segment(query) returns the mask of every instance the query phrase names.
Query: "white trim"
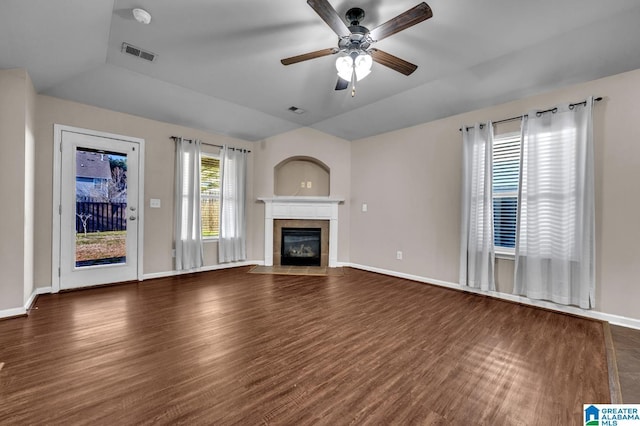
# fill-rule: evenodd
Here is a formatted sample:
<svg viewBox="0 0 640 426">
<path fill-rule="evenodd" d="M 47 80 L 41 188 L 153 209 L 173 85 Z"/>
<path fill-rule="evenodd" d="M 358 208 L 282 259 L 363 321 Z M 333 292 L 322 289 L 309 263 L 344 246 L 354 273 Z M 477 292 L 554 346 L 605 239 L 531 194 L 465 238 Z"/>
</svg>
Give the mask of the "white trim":
<svg viewBox="0 0 640 426">
<path fill-rule="evenodd" d="M 239 262 L 206 266 L 192 270 L 186 271 L 171 271 L 155 273 L 144 274 L 140 280 L 140 281 L 145 280 L 175 276 L 197 272 L 203 272 L 227 269 L 244 266 L 257 265 L 264 265 L 264 261 L 242 261 L 244 262 Z M 54 291 L 53 287 L 42 287 L 40 288 L 36 288 L 27 301 L 24 307 L 0 310 L 0 319 L 4 318 L 17 317 L 27 315 L 29 309 L 33 303 L 37 295 L 52 293 L 57 293 L 59 291 Z"/>
<path fill-rule="evenodd" d="M 245 266 L 258 265 L 263 266 L 265 261 L 244 261 L 240 262 L 236 262 L 205 266 L 184 271 L 175 271 L 177 270 L 162 272 L 144 274 L 144 278 L 145 280 L 158 278 L 162 278 L 187 274 L 200 272 L 204 272 L 227 269 Z"/>
<path fill-rule="evenodd" d="M 138 254 L 137 265 L 137 273 L 138 281 L 143 281 L 144 261 L 144 237 L 145 197 L 144 193 L 145 173 L 145 139 L 139 138 L 127 137 L 126 141 L 136 141 L 139 143 L 138 164 L 138 216 L 138 235 L 137 250 Z"/>
<path fill-rule="evenodd" d="M 257 199 L 265 203 L 265 231 L 264 244 L 265 266 L 273 266 L 273 242 L 274 220 L 279 219 L 324 220 L 329 220 L 329 253 L 328 266 L 332 268 L 336 267 L 338 262 L 338 204 L 343 203 L 344 199 L 325 197 L 317 197 L 298 196 L 294 197 L 260 197 Z"/>
<path fill-rule="evenodd" d="M 515 253 L 513 252 L 501 251 L 506 249 L 501 247 L 495 251 L 495 257 L 496 259 L 500 259 L 515 260 Z"/>
<path fill-rule="evenodd" d="M 43 287 L 39 288 L 35 288 L 31 295 L 25 304 L 24 308 L 28 312 L 35 300 L 36 296 L 44 294 L 48 294 L 52 293 L 52 287 Z"/>
<path fill-rule="evenodd" d="M 52 293 L 52 287 L 44 287 L 40 288 L 36 288 L 32 293 L 25 303 L 24 307 L 8 309 L 4 310 L 0 310 L 0 319 L 5 318 L 27 315 L 29 310 L 34 302 L 37 295 Z"/>
<path fill-rule="evenodd" d="M 590 311 L 575 307 L 559 305 L 549 302 L 534 300 L 525 297 L 496 292 L 487 292 L 462 286 L 460 284 L 439 280 L 373 267 L 345 262 L 337 262 L 336 267 L 347 267 L 382 274 L 461 291 L 485 295 L 499 299 L 506 300 L 565 313 L 572 314 L 608 322 L 612 324 L 640 330 L 640 319 L 636 319 L 597 311 Z M 143 279 L 163 278 L 197 272 L 202 272 L 227 269 L 244 266 L 257 265 L 264 265 L 264 261 L 246 261 L 242 262 L 205 266 L 191 271 L 172 271 L 144 274 Z M 4 318 L 25 315 L 30 305 L 25 303 L 25 307 L 0 310 L 0 318 Z M 29 300 L 31 304 L 36 295 L 45 294 L 54 292 L 52 287 L 36 288 Z"/>
<path fill-rule="evenodd" d="M 34 290 L 31 294 L 29 298 L 27 300 L 24 305 L 25 312 L 28 312 L 34 302 L 36 297 L 37 297 L 38 293 Z"/>
<path fill-rule="evenodd" d="M 0 319 L 4 318 L 8 318 L 22 316 L 26 315 L 26 310 L 23 306 L 19 308 L 14 308 L 10 309 L 0 310 Z"/>
<path fill-rule="evenodd" d="M 335 198 L 324 196 L 275 196 L 271 197 L 258 197 L 257 199 L 266 203 L 285 204 L 305 203 L 320 204 L 339 204 L 345 201 L 343 198 Z"/>
<path fill-rule="evenodd" d="M 52 292 L 57 293 L 60 289 L 60 252 L 61 232 L 60 228 L 61 182 L 61 154 L 62 132 L 66 127 L 58 124 L 54 124 L 53 171 L 52 229 L 52 255 L 51 272 Z"/>
<path fill-rule="evenodd" d="M 145 140 L 140 138 L 58 124 L 54 124 L 53 188 L 52 217 L 52 234 L 51 293 L 58 293 L 60 289 L 60 278 L 59 274 L 60 262 L 60 216 L 59 212 L 61 200 L 61 155 L 62 133 L 65 131 L 98 137 L 114 139 L 139 144 L 138 161 L 138 206 L 137 265 L 137 277 L 138 281 L 143 281 L 144 237 L 144 176 Z"/>
<path fill-rule="evenodd" d="M 382 274 L 447 288 L 472 293 L 479 294 L 499 299 L 506 300 L 531 306 L 548 309 L 564 313 L 576 315 L 607 322 L 612 324 L 640 330 L 640 319 L 638 319 L 605 313 L 593 310 L 586 310 L 578 307 L 561 305 L 551 302 L 531 299 L 526 297 L 493 291 L 484 291 L 472 288 L 455 283 L 394 271 L 362 265 L 349 263 L 344 263 L 340 265 L 371 272 Z"/>
</svg>

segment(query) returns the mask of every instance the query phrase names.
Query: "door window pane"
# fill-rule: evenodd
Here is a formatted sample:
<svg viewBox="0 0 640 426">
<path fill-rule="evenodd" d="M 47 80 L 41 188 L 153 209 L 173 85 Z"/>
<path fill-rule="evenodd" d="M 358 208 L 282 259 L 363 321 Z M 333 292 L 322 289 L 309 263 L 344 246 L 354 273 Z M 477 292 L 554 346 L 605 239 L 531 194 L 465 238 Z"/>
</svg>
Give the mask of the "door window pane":
<svg viewBox="0 0 640 426">
<path fill-rule="evenodd" d="M 76 233 L 75 246 L 75 266 L 80 267 L 126 263 L 127 191 L 127 158 L 126 154 L 97 151 L 78 147 L 76 151 L 76 170 L 75 191 L 76 195 L 75 212 L 75 229 Z"/>
</svg>

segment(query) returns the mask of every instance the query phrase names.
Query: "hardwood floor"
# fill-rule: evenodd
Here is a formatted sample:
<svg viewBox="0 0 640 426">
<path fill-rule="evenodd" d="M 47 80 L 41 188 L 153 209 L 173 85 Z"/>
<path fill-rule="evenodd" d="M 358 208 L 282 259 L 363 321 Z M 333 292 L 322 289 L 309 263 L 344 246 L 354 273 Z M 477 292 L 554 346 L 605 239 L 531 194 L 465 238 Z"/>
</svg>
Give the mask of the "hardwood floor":
<svg viewBox="0 0 640 426">
<path fill-rule="evenodd" d="M 29 317 L 0 321 L 0 423 L 5 424 L 316 424 L 563 425 L 582 424 L 582 404 L 610 402 L 603 330 L 599 322 L 357 270 L 345 268 L 344 276 L 315 277 L 250 274 L 247 267 L 39 297 Z"/>
<path fill-rule="evenodd" d="M 611 332 L 616 354 L 623 403 L 640 404 L 640 330 L 637 330 L 611 325 Z"/>
</svg>

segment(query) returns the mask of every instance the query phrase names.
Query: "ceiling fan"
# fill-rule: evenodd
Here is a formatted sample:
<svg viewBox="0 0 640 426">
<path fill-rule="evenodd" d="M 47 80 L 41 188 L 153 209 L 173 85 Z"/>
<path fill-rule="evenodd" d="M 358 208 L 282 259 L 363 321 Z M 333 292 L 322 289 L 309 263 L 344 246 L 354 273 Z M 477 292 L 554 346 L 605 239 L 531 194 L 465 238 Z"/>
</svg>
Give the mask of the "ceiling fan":
<svg viewBox="0 0 640 426">
<path fill-rule="evenodd" d="M 427 3 L 423 2 L 371 30 L 359 24 L 366 14 L 363 9 L 355 7 L 348 10 L 345 15 L 346 19 L 351 25 L 347 26 L 327 0 L 306 0 L 315 11 L 339 37 L 338 47 L 329 48 L 287 58 L 281 60 L 282 65 L 289 65 L 308 60 L 335 54 L 341 52 L 346 54 L 337 58 L 336 65 L 339 75 L 335 90 L 344 90 L 352 83 L 352 96 L 355 96 L 355 83 L 368 75 L 373 61 L 408 76 L 416 70 L 418 66 L 378 49 L 371 47 L 374 43 L 408 28 L 432 17 L 433 13 Z"/>
</svg>

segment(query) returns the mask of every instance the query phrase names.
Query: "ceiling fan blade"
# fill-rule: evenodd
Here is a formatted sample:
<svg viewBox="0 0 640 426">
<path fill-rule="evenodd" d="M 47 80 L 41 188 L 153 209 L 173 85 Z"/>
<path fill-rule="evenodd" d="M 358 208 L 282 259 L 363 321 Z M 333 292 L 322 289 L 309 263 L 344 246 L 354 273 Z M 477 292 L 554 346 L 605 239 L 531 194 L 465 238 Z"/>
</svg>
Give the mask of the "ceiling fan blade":
<svg viewBox="0 0 640 426">
<path fill-rule="evenodd" d="M 374 61 L 390 68 L 407 76 L 413 73 L 418 67 L 413 64 L 388 53 L 374 48 L 375 49 L 370 49 L 370 53 Z"/>
<path fill-rule="evenodd" d="M 374 41 L 379 41 L 396 33 L 406 29 L 423 21 L 432 17 L 433 15 L 431 8 L 424 1 L 416 6 L 371 30 L 369 34 Z"/>
<path fill-rule="evenodd" d="M 314 10 L 327 24 L 339 37 L 347 37 L 352 34 L 346 25 L 342 20 L 336 11 L 327 0 L 307 0 L 307 2 Z"/>
<path fill-rule="evenodd" d="M 340 50 L 336 48 L 328 48 L 312 52 L 283 59 L 280 61 L 284 65 L 289 65 L 304 61 L 321 57 L 326 56 L 337 53 Z"/>
<path fill-rule="evenodd" d="M 349 81 L 341 78 L 342 77 L 338 77 L 338 80 L 335 89 L 336 91 L 348 89 Z"/>
</svg>

